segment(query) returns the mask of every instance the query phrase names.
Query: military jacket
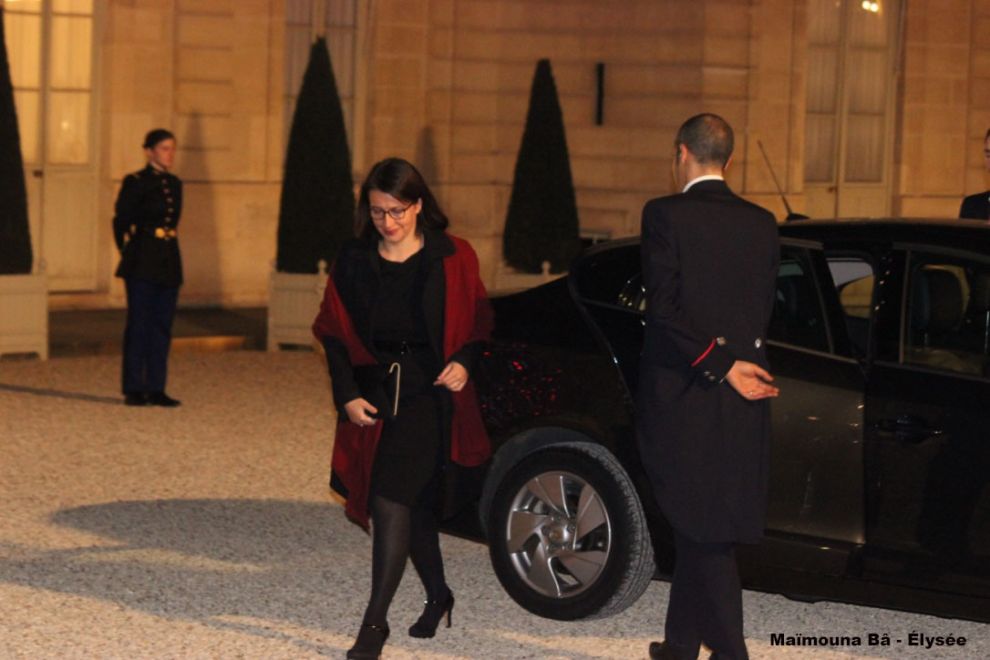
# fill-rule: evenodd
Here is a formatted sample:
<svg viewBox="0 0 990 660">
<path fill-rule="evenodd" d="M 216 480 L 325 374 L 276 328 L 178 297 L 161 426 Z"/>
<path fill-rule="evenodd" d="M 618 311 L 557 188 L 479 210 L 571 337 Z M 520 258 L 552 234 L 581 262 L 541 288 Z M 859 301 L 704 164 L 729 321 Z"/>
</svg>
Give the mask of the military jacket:
<svg viewBox="0 0 990 660">
<path fill-rule="evenodd" d="M 149 166 L 124 178 L 116 203 L 113 224 L 114 238 L 122 256 L 115 275 L 124 278 L 139 278 L 167 286 L 180 286 L 183 280 L 181 257 L 178 242 L 178 228 L 182 205 L 182 181 L 174 175 Z"/>
<path fill-rule="evenodd" d="M 986 220 L 990 219 L 990 190 L 965 197 L 961 205 L 959 215 L 960 219 L 967 219 Z"/>
</svg>

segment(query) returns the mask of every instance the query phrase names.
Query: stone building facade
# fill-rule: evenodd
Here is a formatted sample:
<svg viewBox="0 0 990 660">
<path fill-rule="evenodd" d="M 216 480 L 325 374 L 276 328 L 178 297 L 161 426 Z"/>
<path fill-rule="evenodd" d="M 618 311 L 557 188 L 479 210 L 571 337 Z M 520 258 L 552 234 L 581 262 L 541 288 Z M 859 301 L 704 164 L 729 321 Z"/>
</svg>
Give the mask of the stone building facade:
<svg viewBox="0 0 990 660">
<path fill-rule="evenodd" d="M 980 145 L 990 121 L 990 46 L 980 37 L 990 25 L 990 0 L 884 0 L 871 9 L 854 0 L 136 0 L 6 0 L 7 29 L 22 128 L 35 143 L 29 168 L 33 239 L 49 273 L 52 306 L 122 306 L 123 288 L 112 276 L 116 256 L 109 228 L 114 198 L 123 175 L 142 166 L 141 137 L 152 126 L 172 127 L 181 147 L 175 170 L 187 184 L 181 234 L 186 273 L 182 304 L 264 305 L 274 253 L 281 172 L 292 103 L 312 37 L 326 33 L 345 106 L 356 181 L 380 158 L 397 154 L 419 163 L 452 220 L 452 230 L 476 244 L 487 284 L 498 287 L 501 236 L 535 63 L 550 57 L 564 113 L 582 232 L 591 237 L 637 234 L 641 206 L 652 196 L 671 192 L 670 164 L 677 125 L 700 110 L 722 113 L 737 130 L 736 154 L 727 178 L 737 192 L 785 217 L 768 161 L 794 210 L 819 215 L 955 215 L 962 194 L 986 188 Z M 87 143 L 72 155 L 58 154 L 75 121 Z M 40 41 L 36 63 L 30 43 L 36 28 Z M 596 118 L 601 81 L 601 122 Z"/>
</svg>

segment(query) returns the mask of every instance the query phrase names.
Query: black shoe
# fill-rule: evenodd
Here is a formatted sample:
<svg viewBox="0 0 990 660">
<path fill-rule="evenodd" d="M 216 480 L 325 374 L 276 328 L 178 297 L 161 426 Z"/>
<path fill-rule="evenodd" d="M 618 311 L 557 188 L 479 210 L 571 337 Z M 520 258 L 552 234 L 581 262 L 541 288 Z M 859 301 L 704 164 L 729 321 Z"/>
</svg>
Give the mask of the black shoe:
<svg viewBox="0 0 990 660">
<path fill-rule="evenodd" d="M 649 656 L 650 660 L 676 660 L 675 655 L 670 650 L 665 641 L 657 642 L 655 641 L 650 643 L 649 648 Z"/>
<path fill-rule="evenodd" d="M 424 611 L 415 624 L 409 628 L 408 634 L 412 637 L 419 638 L 430 638 L 434 637 L 438 625 L 445 615 L 447 620 L 446 628 L 451 628 L 451 615 L 455 600 L 452 592 L 448 590 L 447 598 L 441 599 L 424 601 L 425 605 Z"/>
<path fill-rule="evenodd" d="M 681 657 L 667 641 L 663 641 L 659 642 L 651 642 L 649 646 L 649 656 L 651 660 L 680 660 Z"/>
<path fill-rule="evenodd" d="M 176 407 L 182 404 L 180 401 L 170 397 L 163 392 L 155 392 L 147 395 L 147 403 L 150 405 L 154 405 L 164 407 Z"/>
<path fill-rule="evenodd" d="M 668 642 L 664 641 L 660 642 L 651 642 L 649 646 L 649 656 L 650 660 L 679 660 L 680 656 Z M 709 657 L 709 660 L 715 660 L 716 657 L 714 653 Z"/>
<path fill-rule="evenodd" d="M 390 632 L 387 622 L 383 625 L 371 624 L 363 624 L 356 639 L 355 644 L 346 652 L 346 658 L 350 660 L 376 660 L 380 657 L 383 646 L 389 636 Z"/>
<path fill-rule="evenodd" d="M 138 392 L 136 393 L 126 393 L 124 403 L 129 406 L 144 406 L 149 404 L 147 394 Z"/>
</svg>

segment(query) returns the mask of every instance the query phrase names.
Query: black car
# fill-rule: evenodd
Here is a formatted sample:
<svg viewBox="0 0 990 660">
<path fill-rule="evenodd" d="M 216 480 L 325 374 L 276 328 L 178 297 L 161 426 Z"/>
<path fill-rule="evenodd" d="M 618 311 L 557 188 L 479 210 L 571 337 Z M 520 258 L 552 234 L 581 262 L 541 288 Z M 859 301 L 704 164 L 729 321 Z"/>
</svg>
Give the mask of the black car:
<svg viewBox="0 0 990 660">
<path fill-rule="evenodd" d="M 770 362 L 782 395 L 774 400 L 770 495 L 766 538 L 759 546 L 740 546 L 739 559 L 744 585 L 804 600 L 827 599 L 990 621 L 990 297 L 990 227 L 973 221 L 809 221 L 781 226 L 781 255 L 776 304 L 768 335 Z M 480 532 L 487 536 L 493 566 L 504 588 L 521 606 L 541 616 L 564 620 L 608 616 L 635 602 L 655 575 L 669 574 L 673 556 L 671 537 L 642 469 L 634 435 L 633 402 L 645 319 L 637 239 L 597 245 L 578 258 L 568 276 L 534 289 L 493 299 L 496 313 L 494 340 L 475 370 L 483 411 L 496 451 L 480 496 Z"/>
</svg>

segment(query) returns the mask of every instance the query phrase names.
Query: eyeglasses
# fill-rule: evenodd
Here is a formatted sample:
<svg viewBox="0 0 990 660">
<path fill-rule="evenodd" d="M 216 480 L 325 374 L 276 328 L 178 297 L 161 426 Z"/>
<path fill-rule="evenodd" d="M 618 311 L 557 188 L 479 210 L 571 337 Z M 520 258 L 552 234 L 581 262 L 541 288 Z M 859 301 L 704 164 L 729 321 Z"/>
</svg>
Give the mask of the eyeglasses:
<svg viewBox="0 0 990 660">
<path fill-rule="evenodd" d="M 410 204 L 403 208 L 395 207 L 388 209 L 372 206 L 369 210 L 371 217 L 375 220 L 379 220 L 383 219 L 386 213 L 394 220 L 399 220 L 403 218 L 406 212 L 413 204 Z"/>
</svg>

